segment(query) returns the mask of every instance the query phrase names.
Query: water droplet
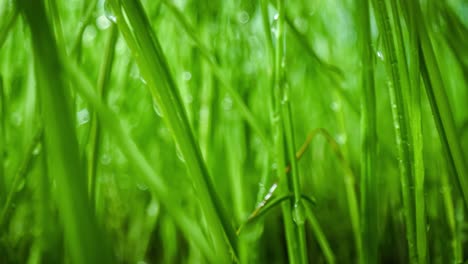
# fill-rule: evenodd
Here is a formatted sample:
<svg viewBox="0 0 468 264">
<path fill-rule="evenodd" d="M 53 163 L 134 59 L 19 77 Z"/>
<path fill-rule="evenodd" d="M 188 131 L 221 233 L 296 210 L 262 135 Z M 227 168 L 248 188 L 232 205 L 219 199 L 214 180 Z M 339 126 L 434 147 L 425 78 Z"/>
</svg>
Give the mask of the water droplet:
<svg viewBox="0 0 468 264">
<path fill-rule="evenodd" d="M 271 166 L 272 170 L 276 170 L 277 168 L 277 163 L 273 163 Z"/>
<path fill-rule="evenodd" d="M 338 112 L 341 108 L 341 106 L 340 102 L 336 101 L 333 101 L 330 106 L 331 108 L 334 112 Z"/>
<path fill-rule="evenodd" d="M 153 99 L 153 108 L 155 112 L 158 116 L 163 117 L 163 115 L 157 103 L 156 104 L 156 100 Z"/>
<path fill-rule="evenodd" d="M 339 145 L 344 145 L 346 143 L 347 139 L 346 135 L 344 134 L 339 134 L 336 136 L 336 140 Z"/>
<path fill-rule="evenodd" d="M 94 25 L 88 25 L 85 29 L 84 33 L 83 34 L 83 42 L 88 45 L 92 44 L 97 35 L 97 33 L 96 29 Z"/>
<path fill-rule="evenodd" d="M 306 19 L 299 17 L 298 17 L 294 19 L 294 24 L 300 33 L 306 33 L 308 25 Z"/>
<path fill-rule="evenodd" d="M 112 22 L 104 15 L 100 15 L 96 20 L 96 24 L 97 26 L 100 30 L 104 30 L 108 28 L 109 28 Z"/>
<path fill-rule="evenodd" d="M 89 122 L 90 118 L 90 115 L 88 109 L 85 108 L 77 112 L 77 117 L 78 125 L 80 126 L 85 124 Z"/>
<path fill-rule="evenodd" d="M 249 15 L 246 11 L 242 11 L 238 13 L 237 17 L 238 21 L 242 24 L 246 24 L 249 20 L 250 19 Z"/>
<path fill-rule="evenodd" d="M 180 161 L 185 162 L 184 156 L 183 155 L 178 145 L 176 143 L 176 154 Z"/>
<path fill-rule="evenodd" d="M 42 149 L 42 144 L 36 144 L 38 145 L 34 148 L 33 153 L 34 157 L 35 156 L 39 155 Z"/>
<path fill-rule="evenodd" d="M 142 183 L 137 183 L 137 188 L 143 191 L 146 191 L 148 188 L 148 186 Z"/>
<path fill-rule="evenodd" d="M 296 224 L 297 225 L 304 225 L 305 220 L 304 209 L 302 203 L 303 202 L 299 202 L 295 204 L 293 210 L 293 220 Z"/>
<path fill-rule="evenodd" d="M 104 10 L 105 16 L 109 21 L 113 23 L 117 23 L 117 19 L 114 13 L 113 12 L 111 7 L 109 1 L 105 1 L 104 6 Z"/>
<path fill-rule="evenodd" d="M 193 96 L 191 94 L 187 93 L 184 97 L 186 103 L 189 104 L 193 102 Z"/>
<path fill-rule="evenodd" d="M 188 81 L 191 80 L 192 76 L 191 72 L 187 71 L 184 71 L 182 74 L 182 78 L 184 81 Z"/>
<path fill-rule="evenodd" d="M 111 163 L 112 159 L 110 155 L 108 154 L 103 154 L 100 159 L 101 164 L 105 165 L 109 165 Z"/>
<path fill-rule="evenodd" d="M 21 191 L 24 187 L 25 186 L 25 182 L 26 182 L 24 178 L 22 178 L 18 184 L 17 188 L 16 189 L 17 192 Z"/>
<path fill-rule="evenodd" d="M 145 85 L 147 85 L 147 84 L 146 80 L 142 77 L 140 76 L 139 78 L 141 82 Z"/>
<path fill-rule="evenodd" d="M 222 104 L 223 105 L 223 109 L 227 111 L 232 109 L 233 102 L 232 101 L 231 97 L 227 96 L 225 97 L 224 98 Z"/>
<path fill-rule="evenodd" d="M 158 203 L 156 202 L 151 202 L 147 209 L 147 212 L 148 216 L 152 216 L 152 217 L 156 216 L 159 212 L 160 207 Z"/>
<path fill-rule="evenodd" d="M 16 112 L 12 114 L 11 121 L 13 126 L 18 127 L 22 124 L 23 120 L 21 113 Z"/>
<path fill-rule="evenodd" d="M 273 17 L 273 20 L 278 20 L 279 18 L 279 13 L 275 13 Z"/>
<path fill-rule="evenodd" d="M 385 59 L 382 50 L 381 52 L 380 50 L 376 52 L 377 57 L 382 61 L 386 60 Z"/>
</svg>

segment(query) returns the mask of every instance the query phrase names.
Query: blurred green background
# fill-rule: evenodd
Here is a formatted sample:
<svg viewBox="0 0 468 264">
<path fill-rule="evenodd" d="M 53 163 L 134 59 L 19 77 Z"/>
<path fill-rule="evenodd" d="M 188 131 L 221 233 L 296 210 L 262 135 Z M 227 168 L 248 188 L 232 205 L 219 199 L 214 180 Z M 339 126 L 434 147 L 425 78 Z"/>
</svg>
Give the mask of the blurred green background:
<svg viewBox="0 0 468 264">
<path fill-rule="evenodd" d="M 289 263 L 288 250 L 284 213 L 279 206 L 258 208 L 273 185 L 278 187 L 266 204 L 293 191 L 278 175 L 277 153 L 273 147 L 275 136 L 275 96 L 278 54 L 283 54 L 281 83 L 290 109 L 294 141 L 284 140 L 285 147 L 297 150 L 306 142 L 307 149 L 297 162 L 301 193 L 315 204 L 305 202 L 309 213 L 304 228 L 308 263 L 463 263 L 467 250 L 466 209 L 460 189 L 460 178 L 467 178 L 450 161 L 454 154 L 444 148 L 445 140 L 435 122 L 445 119 L 434 112 L 421 81 L 420 108 L 422 145 L 409 144 L 410 154 L 420 151 L 424 167 L 412 170 L 423 174 L 425 237 L 427 257 L 411 258 L 407 244 L 405 217 L 400 179 L 399 154 L 389 92 L 392 76 L 386 67 L 394 64 L 385 46 L 386 36 L 377 22 L 379 10 L 371 4 L 369 14 L 370 42 L 363 44 L 362 1 L 344 0 L 286 1 L 280 14 L 277 1 L 217 0 L 210 1 L 182 0 L 141 1 L 155 45 L 161 47 L 164 74 L 151 68 L 151 55 L 137 40 L 145 28 L 135 26 L 131 21 L 142 17 L 131 11 L 132 2 L 94 0 L 44 1 L 44 5 L 25 1 L 0 0 L 0 17 L 0 263 L 85 263 L 89 261 L 116 263 L 199 263 L 222 261 L 215 229 L 204 195 L 219 202 L 229 219 L 229 226 L 238 231 L 232 261 L 243 263 Z M 468 164 L 468 3 L 463 0 L 425 1 L 413 1 L 422 11 L 414 28 L 428 33 L 440 74 L 454 126 L 453 134 L 462 154 L 458 159 Z M 194 149 L 200 153 L 199 168 L 206 168 L 218 198 L 198 186 L 188 156 L 191 147 L 176 144 L 180 138 L 171 122 L 176 122 L 161 103 L 170 100 L 157 92 L 161 84 L 175 88 L 189 125 L 184 133 L 194 139 Z M 352 212 L 363 229 L 362 173 L 363 144 L 375 146 L 372 192 L 378 200 L 374 209 L 376 258 L 367 262 L 365 240 L 353 224 Z M 371 55 L 375 100 L 376 139 L 367 143 L 363 139 L 363 52 L 367 49 Z M 403 31 L 401 38 L 406 45 L 411 39 L 410 15 L 405 17 L 405 1 L 377 0 L 391 9 L 391 2 L 398 3 L 400 17 L 391 16 L 391 24 L 401 23 Z M 102 100 L 106 112 L 100 110 L 75 87 L 81 84 L 73 79 L 71 67 L 90 83 L 95 91 L 91 98 Z M 144 157 L 153 174 L 142 177 L 141 165 L 135 157 Z M 398 46 L 411 66 L 411 46 Z M 122 146 L 121 142 L 134 142 L 141 156 Z M 101 113 L 113 113 L 116 118 L 106 122 L 96 117 Z M 428 67 L 428 76 L 438 76 L 433 67 Z M 124 35 L 125 24 L 130 25 L 131 36 Z M 354 208 L 350 195 L 356 195 L 358 208 Z M 291 163 L 291 158 L 284 155 L 285 166 Z M 79 257 L 92 249 L 97 253 Z M 251 217 L 256 208 L 263 213 Z M 116 132 L 115 127 L 121 127 L 125 133 Z M 413 102 L 405 101 L 409 110 Z"/>
</svg>

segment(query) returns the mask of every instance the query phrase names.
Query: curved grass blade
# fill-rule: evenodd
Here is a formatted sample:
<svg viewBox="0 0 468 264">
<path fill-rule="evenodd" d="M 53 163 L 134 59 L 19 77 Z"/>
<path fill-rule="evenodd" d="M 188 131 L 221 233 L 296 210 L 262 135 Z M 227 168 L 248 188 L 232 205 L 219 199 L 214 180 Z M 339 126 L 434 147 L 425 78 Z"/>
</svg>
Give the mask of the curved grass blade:
<svg viewBox="0 0 468 264">
<path fill-rule="evenodd" d="M 294 196 L 293 194 L 287 194 L 289 195 L 284 195 L 274 199 L 270 201 L 265 205 L 260 207 L 257 207 L 252 214 L 248 217 L 247 221 L 240 226 L 237 231 L 237 235 L 239 235 L 243 229 L 247 226 L 252 224 L 263 216 L 267 213 L 272 209 L 283 202 L 289 200 L 290 200 L 295 197 Z"/>
</svg>

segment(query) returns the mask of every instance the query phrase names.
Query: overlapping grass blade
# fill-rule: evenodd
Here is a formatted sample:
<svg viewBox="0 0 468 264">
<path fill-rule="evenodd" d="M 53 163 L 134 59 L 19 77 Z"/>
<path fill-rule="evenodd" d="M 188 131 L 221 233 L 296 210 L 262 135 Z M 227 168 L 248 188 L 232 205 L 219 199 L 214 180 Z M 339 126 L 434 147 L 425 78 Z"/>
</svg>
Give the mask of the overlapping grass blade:
<svg viewBox="0 0 468 264">
<path fill-rule="evenodd" d="M 156 174 L 148 161 L 139 150 L 135 143 L 131 139 L 130 134 L 124 128 L 116 115 L 107 107 L 102 103 L 100 97 L 94 91 L 93 86 L 74 63 L 70 62 L 64 64 L 67 75 L 74 84 L 74 87 L 77 91 L 94 109 L 98 116 L 100 123 L 105 131 L 111 131 L 114 139 L 121 150 L 135 167 L 138 172 L 136 176 L 143 182 L 148 185 L 153 195 L 161 201 L 170 215 L 181 229 L 185 236 L 198 246 L 203 254 L 209 259 L 213 261 L 220 261 L 219 256 L 210 254 L 212 250 L 207 241 L 206 237 L 194 223 L 194 221 L 186 217 L 182 208 L 178 206 L 180 200 L 175 193 L 169 190 L 165 180 Z"/>
<path fill-rule="evenodd" d="M 175 83 L 171 76 L 168 65 L 158 41 L 153 32 L 141 5 L 138 1 L 112 1 L 112 6 L 116 14 L 118 25 L 132 52 L 142 75 L 148 84 L 150 91 L 165 117 L 166 124 L 172 133 L 175 141 L 180 150 L 193 181 L 200 201 L 203 205 L 204 213 L 212 234 L 217 252 L 226 259 L 230 259 L 229 249 L 235 249 L 236 241 L 235 233 L 226 212 L 209 176 L 200 152 L 193 135 Z M 225 234 L 229 240 L 225 243 Z"/>
<path fill-rule="evenodd" d="M 448 162 L 450 171 L 454 175 L 459 188 L 463 197 L 466 207 L 468 207 L 468 182 L 465 176 L 468 175 L 468 168 L 463 156 L 463 152 L 458 139 L 456 127 L 452 111 L 446 92 L 445 86 L 443 82 L 440 70 L 435 55 L 433 46 L 427 28 L 427 23 L 422 15 L 419 5 L 416 12 L 418 27 L 418 32 L 420 40 L 421 66 L 421 72 L 424 82 L 424 86 L 430 103 L 437 129 L 439 133 L 443 149 Z"/>
<path fill-rule="evenodd" d="M 101 137 L 100 128 L 96 114 L 93 114 L 89 134 L 87 162 L 88 166 L 87 174 L 88 176 L 88 190 L 90 199 L 94 205 L 96 191 L 96 182 L 97 166 L 99 154 L 99 146 Z M 102 62 L 100 69 L 97 86 L 97 95 L 105 101 L 105 88 L 108 86 L 113 64 L 115 48 L 116 42 L 118 38 L 118 34 L 116 26 L 112 24 L 110 31 Z"/>
<path fill-rule="evenodd" d="M 30 3 L 26 1 L 19 1 L 19 6 L 27 20 L 31 31 L 35 68 L 36 80 L 40 101 L 42 117 L 44 122 L 44 144 L 47 155 L 47 169 L 49 174 L 57 183 L 57 193 L 59 208 L 65 232 L 67 249 L 69 250 L 72 263 L 96 263 L 109 262 L 111 255 L 106 249 L 106 242 L 105 237 L 101 235 L 92 210 L 86 197 L 86 183 L 80 160 L 75 130 L 70 118 L 70 107 L 67 103 L 69 100 L 62 76 L 60 72 L 61 65 L 56 53 L 57 45 L 53 37 L 51 29 L 48 24 L 43 1 L 35 1 Z M 56 81 L 50 82 L 53 77 Z"/>
<path fill-rule="evenodd" d="M 418 258 L 416 248 L 414 195 L 411 190 L 414 183 L 412 167 L 411 152 L 410 148 L 411 144 L 408 106 L 407 90 L 404 86 L 406 83 L 404 73 L 402 77 L 402 71 L 401 66 L 404 62 L 401 61 L 403 57 L 401 47 L 397 49 L 395 43 L 400 43 L 399 38 L 398 30 L 395 31 L 395 27 L 390 18 L 392 14 L 388 8 L 385 0 L 374 0 L 373 2 L 376 12 L 376 18 L 378 26 L 383 38 L 385 52 L 388 58 L 385 64 L 387 72 L 391 78 L 388 84 L 392 114 L 393 118 L 397 149 L 398 153 L 398 165 L 400 174 L 401 188 L 403 199 L 404 215 L 405 219 L 407 240 L 410 259 L 410 263 L 418 263 Z M 393 23 L 398 23 L 394 19 Z M 396 42 L 395 38 L 399 39 Z"/>
<path fill-rule="evenodd" d="M 378 213 L 379 197 L 377 191 L 378 179 L 375 173 L 377 164 L 376 160 L 377 154 L 377 141 L 376 98 L 375 91 L 373 58 L 371 45 L 370 14 L 369 2 L 366 0 L 357 2 L 359 13 L 359 24 L 362 29 L 360 39 L 362 62 L 362 80 L 361 103 L 361 147 L 362 151 L 361 158 L 361 216 L 362 238 L 358 241 L 362 241 L 362 246 L 358 244 L 358 252 L 361 263 L 376 263 L 378 258 L 378 229 L 379 217 Z"/>
<path fill-rule="evenodd" d="M 204 58 L 207 60 L 210 65 L 217 80 L 222 84 L 221 87 L 224 88 L 227 93 L 229 93 L 240 112 L 240 113 L 260 138 L 267 149 L 271 151 L 271 144 L 262 128 L 261 128 L 260 124 L 253 114 L 244 102 L 242 98 L 233 87 L 231 87 L 230 81 L 226 78 L 226 74 L 223 74 L 222 70 L 220 66 L 216 61 L 214 57 L 207 47 L 204 46 L 202 42 L 197 35 L 194 29 L 184 17 L 181 11 L 171 2 L 167 0 L 164 0 L 164 2 L 168 8 L 172 11 L 177 20 L 194 42 Z"/>
</svg>

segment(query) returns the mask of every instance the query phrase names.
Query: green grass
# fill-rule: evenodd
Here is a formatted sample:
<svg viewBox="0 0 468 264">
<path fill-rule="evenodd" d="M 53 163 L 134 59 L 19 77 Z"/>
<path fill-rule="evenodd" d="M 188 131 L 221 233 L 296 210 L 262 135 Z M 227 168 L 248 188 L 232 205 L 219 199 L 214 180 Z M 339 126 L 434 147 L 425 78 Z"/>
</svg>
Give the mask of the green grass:
<svg viewBox="0 0 468 264">
<path fill-rule="evenodd" d="M 468 6 L 463 0 L 439 1 L 367 0 L 300 1 L 270 0 L 250 1 L 142 0 L 48 1 L 0 0 L 0 263 L 416 263 L 463 263 L 467 261 L 466 224 L 468 201 L 468 78 L 468 56 L 466 36 L 468 29 Z"/>
</svg>

